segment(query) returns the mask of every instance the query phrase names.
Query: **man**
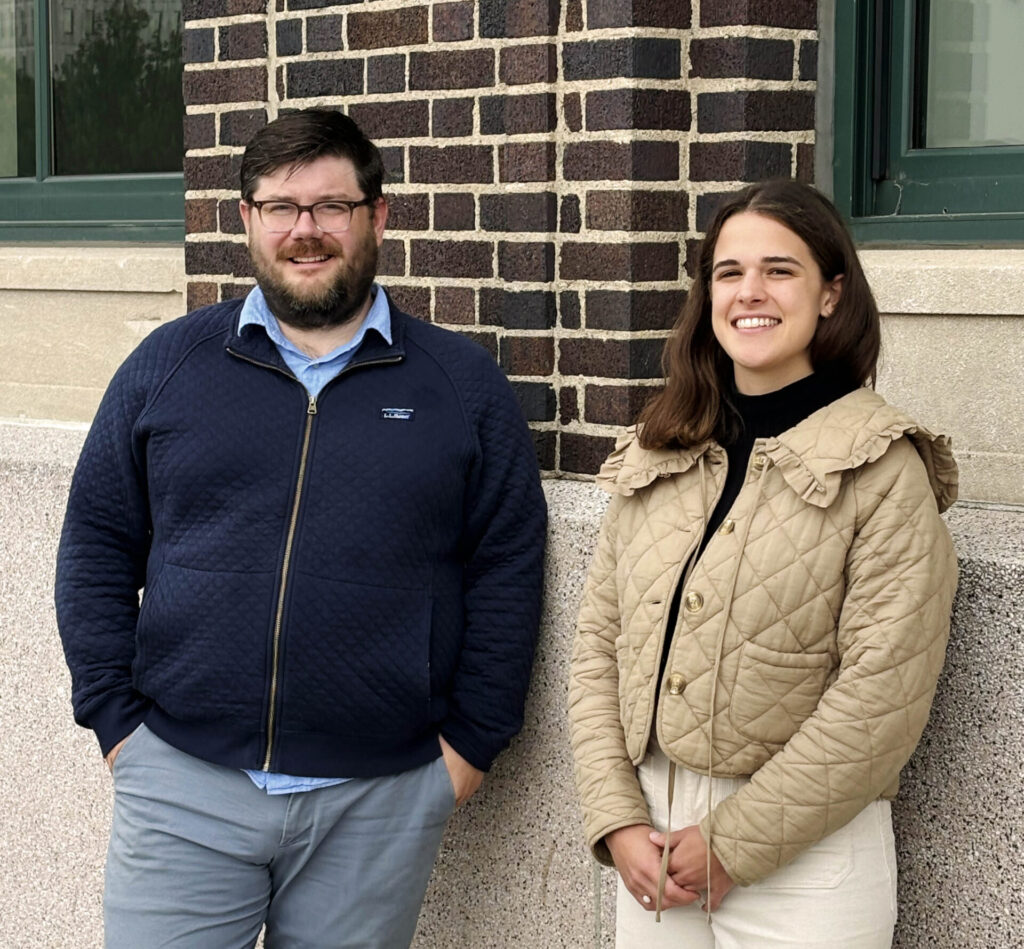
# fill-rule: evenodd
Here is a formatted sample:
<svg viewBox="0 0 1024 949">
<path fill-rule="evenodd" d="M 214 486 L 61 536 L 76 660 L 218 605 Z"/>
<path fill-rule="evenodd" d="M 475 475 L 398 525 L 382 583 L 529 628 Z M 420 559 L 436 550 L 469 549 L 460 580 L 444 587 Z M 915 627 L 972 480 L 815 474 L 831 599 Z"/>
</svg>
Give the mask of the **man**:
<svg viewBox="0 0 1024 949">
<path fill-rule="evenodd" d="M 75 720 L 94 730 L 114 777 L 115 801 L 104 898 L 107 947 L 215 949 L 253 945 L 264 923 L 268 949 L 408 946 L 442 832 L 451 810 L 474 792 L 495 756 L 519 729 L 538 622 L 545 515 L 531 440 L 510 387 L 486 352 L 463 337 L 403 315 L 373 281 L 387 216 L 380 153 L 351 120 L 336 112 L 309 109 L 276 119 L 255 135 L 242 160 L 240 209 L 259 285 L 244 299 L 206 307 L 154 331 L 119 369 L 97 413 L 74 477 L 58 559 L 57 614 L 73 685 Z"/>
</svg>

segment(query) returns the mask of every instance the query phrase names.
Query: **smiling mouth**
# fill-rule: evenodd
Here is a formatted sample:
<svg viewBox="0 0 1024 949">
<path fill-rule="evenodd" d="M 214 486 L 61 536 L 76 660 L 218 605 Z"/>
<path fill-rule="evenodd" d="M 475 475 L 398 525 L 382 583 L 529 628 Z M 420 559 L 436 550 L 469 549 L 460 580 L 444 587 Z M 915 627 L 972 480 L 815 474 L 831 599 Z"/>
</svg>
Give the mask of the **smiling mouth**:
<svg viewBox="0 0 1024 949">
<path fill-rule="evenodd" d="M 775 318 L 758 316 L 756 317 L 742 317 L 733 321 L 733 326 L 738 329 L 743 329 L 766 328 L 775 326 L 780 324 L 782 320 Z"/>
<path fill-rule="evenodd" d="M 290 262 L 299 264 L 318 263 L 331 259 L 331 255 L 327 255 L 321 255 L 298 257 L 292 257 L 288 258 Z"/>
</svg>

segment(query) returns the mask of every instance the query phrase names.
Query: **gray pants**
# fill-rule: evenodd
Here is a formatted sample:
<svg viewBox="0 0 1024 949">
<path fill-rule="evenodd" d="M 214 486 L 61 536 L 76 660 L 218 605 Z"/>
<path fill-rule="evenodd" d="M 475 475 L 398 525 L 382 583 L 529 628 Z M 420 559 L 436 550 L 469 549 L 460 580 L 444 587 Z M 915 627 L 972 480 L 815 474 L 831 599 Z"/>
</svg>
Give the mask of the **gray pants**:
<svg viewBox="0 0 1024 949">
<path fill-rule="evenodd" d="M 104 901 L 106 949 L 251 949 L 264 923 L 266 949 L 398 949 L 411 943 L 420 906 L 447 819 L 454 808 L 454 793 L 443 759 L 399 775 L 354 780 L 309 792 L 271 796 L 255 786 L 243 772 L 205 762 L 175 749 L 141 726 L 124 745 L 114 765 L 115 804 L 107 864 Z"/>
</svg>

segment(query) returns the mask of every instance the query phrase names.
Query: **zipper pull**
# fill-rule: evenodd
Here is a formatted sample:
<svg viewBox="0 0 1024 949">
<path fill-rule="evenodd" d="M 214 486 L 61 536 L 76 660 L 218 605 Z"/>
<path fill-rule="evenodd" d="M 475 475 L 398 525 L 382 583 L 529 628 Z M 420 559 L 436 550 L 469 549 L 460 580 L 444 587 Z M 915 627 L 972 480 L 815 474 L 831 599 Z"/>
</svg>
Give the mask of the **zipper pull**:
<svg viewBox="0 0 1024 949">
<path fill-rule="evenodd" d="M 307 414 L 312 416 L 317 414 L 316 396 L 309 395 L 309 402 L 307 410 Z"/>
</svg>

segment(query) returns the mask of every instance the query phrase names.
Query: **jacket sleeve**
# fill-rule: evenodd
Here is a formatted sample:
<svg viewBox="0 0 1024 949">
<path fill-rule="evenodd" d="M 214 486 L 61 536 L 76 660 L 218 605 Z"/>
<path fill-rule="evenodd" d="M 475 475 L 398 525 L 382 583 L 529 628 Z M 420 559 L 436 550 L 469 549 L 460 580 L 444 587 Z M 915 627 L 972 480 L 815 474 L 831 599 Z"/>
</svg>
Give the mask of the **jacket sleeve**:
<svg viewBox="0 0 1024 949">
<path fill-rule="evenodd" d="M 940 517 L 922 461 L 906 438 L 896 441 L 882 457 L 853 474 L 859 508 L 856 533 L 846 560 L 846 592 L 838 623 L 839 670 L 834 681 L 821 698 L 816 709 L 781 750 L 753 775 L 750 782 L 720 804 L 700 829 L 734 882 L 746 885 L 761 879 L 849 821 L 873 800 L 895 793 L 900 771 L 915 748 L 926 723 L 945 652 L 958 568 L 949 533 Z"/>
<path fill-rule="evenodd" d="M 142 721 L 148 702 L 133 688 L 131 667 L 135 654 L 135 631 L 150 539 L 148 508 L 143 473 L 133 450 L 132 429 L 144 402 L 138 351 L 116 373 L 99 407 L 74 473 L 57 558 L 55 597 L 59 630 L 72 679 L 72 702 L 76 722 L 95 731 L 104 755 Z"/>
<path fill-rule="evenodd" d="M 615 525 L 623 498 L 614 496 L 604 516 L 597 546 L 585 586 L 571 661 L 569 696 L 569 714 L 576 783 L 583 813 L 586 841 L 600 862 L 611 865 L 613 861 L 603 838 L 614 830 L 636 824 L 649 824 L 651 819 L 626 744 L 619 703 L 619 681 L 615 642 L 621 631 L 620 603 L 617 576 Z"/>
<path fill-rule="evenodd" d="M 464 577 L 463 592 L 464 634 L 446 716 L 441 725 L 441 734 L 464 759 L 481 770 L 488 770 L 495 757 L 521 728 L 540 617 L 546 532 L 546 509 L 533 442 L 514 391 L 490 357 L 480 353 L 487 364 L 477 385 L 470 422 L 476 444 L 475 459 L 467 480 L 464 522 Z"/>
</svg>

